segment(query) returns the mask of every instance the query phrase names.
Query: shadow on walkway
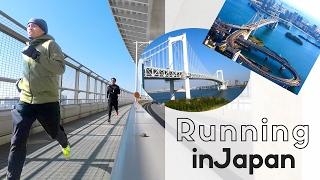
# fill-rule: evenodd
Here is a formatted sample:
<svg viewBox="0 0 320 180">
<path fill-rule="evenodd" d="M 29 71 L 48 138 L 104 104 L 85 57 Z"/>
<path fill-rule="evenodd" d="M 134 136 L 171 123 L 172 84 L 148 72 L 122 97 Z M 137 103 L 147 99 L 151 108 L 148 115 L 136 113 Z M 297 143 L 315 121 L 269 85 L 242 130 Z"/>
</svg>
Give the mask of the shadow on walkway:
<svg viewBox="0 0 320 180">
<path fill-rule="evenodd" d="M 107 122 L 107 117 L 106 112 L 100 113 L 71 122 L 64 125 L 64 128 L 68 136 L 71 147 L 71 158 L 68 162 L 63 158 L 60 147 L 55 140 L 51 140 L 45 132 L 38 133 L 30 136 L 27 147 L 27 156 L 21 179 L 87 179 L 91 178 L 100 179 L 109 179 L 119 147 L 122 133 L 126 124 L 127 119 L 131 105 L 130 105 L 120 107 L 118 117 L 113 112 L 111 120 L 111 124 Z M 6 144 L 1 146 L 0 147 L 0 179 L 4 179 L 7 168 L 7 158 L 10 144 Z"/>
</svg>

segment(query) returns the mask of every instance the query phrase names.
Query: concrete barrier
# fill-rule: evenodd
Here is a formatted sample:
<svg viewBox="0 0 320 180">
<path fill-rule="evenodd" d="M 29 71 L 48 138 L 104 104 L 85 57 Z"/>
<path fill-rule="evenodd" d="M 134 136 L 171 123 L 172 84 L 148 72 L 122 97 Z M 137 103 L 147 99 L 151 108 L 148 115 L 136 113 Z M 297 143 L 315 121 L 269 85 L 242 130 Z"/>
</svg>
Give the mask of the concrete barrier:
<svg viewBox="0 0 320 180">
<path fill-rule="evenodd" d="M 165 136 L 164 128 L 151 116 L 144 110 L 140 104 L 133 104 L 130 110 L 125 129 L 121 138 L 120 147 L 117 156 L 115 164 L 112 170 L 111 180 L 154 180 L 165 179 L 165 168 L 164 164 L 165 154 L 164 144 L 165 140 Z"/>
<path fill-rule="evenodd" d="M 63 105 L 62 104 L 60 108 L 61 116 L 61 123 L 63 124 L 94 114 L 108 110 L 107 109 L 107 103 L 87 103 L 85 104 Z M 11 135 L 12 129 L 12 123 L 11 110 L 6 110 L 4 111 L 0 111 L 0 145 L 5 144 L 10 142 Z M 40 132 L 44 130 L 37 120 L 33 125 L 30 134 L 32 134 Z M 119 106 L 130 104 L 134 101 L 132 100 L 121 100 L 121 102 L 119 102 Z"/>
</svg>

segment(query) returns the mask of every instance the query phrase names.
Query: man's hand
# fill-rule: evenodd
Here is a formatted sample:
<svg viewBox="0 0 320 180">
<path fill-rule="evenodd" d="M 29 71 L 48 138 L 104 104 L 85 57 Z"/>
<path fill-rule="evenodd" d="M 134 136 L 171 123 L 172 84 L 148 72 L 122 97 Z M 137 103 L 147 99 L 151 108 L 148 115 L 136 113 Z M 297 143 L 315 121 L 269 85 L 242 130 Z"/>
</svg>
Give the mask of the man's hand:
<svg viewBox="0 0 320 180">
<path fill-rule="evenodd" d="M 38 62 L 38 59 L 41 53 L 32 46 L 26 46 L 22 51 L 22 53 Z"/>
<path fill-rule="evenodd" d="M 19 78 L 16 82 L 15 84 L 17 89 L 20 94 L 21 90 L 19 86 L 19 82 L 20 82 L 22 78 Z"/>
</svg>

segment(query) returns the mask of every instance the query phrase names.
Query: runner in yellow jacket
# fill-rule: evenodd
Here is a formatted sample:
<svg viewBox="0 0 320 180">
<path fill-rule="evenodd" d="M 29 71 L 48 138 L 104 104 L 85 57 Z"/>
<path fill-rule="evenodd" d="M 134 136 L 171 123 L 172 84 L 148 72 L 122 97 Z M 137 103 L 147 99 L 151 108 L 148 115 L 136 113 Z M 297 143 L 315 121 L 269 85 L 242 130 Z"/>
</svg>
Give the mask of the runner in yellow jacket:
<svg viewBox="0 0 320 180">
<path fill-rule="evenodd" d="M 46 22 L 42 19 L 37 19 L 33 18 L 28 21 L 27 30 L 30 40 L 22 51 L 23 61 L 24 66 L 23 77 L 18 81 L 17 86 L 20 93 L 20 100 L 19 102 L 12 111 L 13 129 L 10 150 L 8 160 L 7 180 L 20 179 L 22 170 L 26 156 L 26 144 L 32 124 L 37 119 L 51 138 L 56 139 L 62 148 L 62 152 L 66 159 L 70 159 L 70 146 L 66 135 L 63 128 L 60 124 L 59 86 L 59 75 L 64 74 L 65 68 L 64 55 L 59 46 L 54 40 L 52 36 L 48 35 L 48 28 Z"/>
</svg>

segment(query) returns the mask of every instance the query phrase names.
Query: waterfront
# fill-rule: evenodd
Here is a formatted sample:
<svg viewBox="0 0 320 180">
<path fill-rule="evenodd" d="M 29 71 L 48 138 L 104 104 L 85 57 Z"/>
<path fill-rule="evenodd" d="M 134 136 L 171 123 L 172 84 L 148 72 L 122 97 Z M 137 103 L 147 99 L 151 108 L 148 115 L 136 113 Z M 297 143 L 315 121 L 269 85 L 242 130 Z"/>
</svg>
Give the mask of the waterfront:
<svg viewBox="0 0 320 180">
<path fill-rule="evenodd" d="M 276 52 L 281 56 L 288 60 L 289 64 L 296 70 L 301 80 L 300 86 L 296 87 L 291 87 L 287 89 L 291 91 L 296 94 L 298 93 L 307 77 L 319 54 L 320 49 L 304 40 L 303 45 L 300 45 L 285 36 L 286 33 L 289 32 L 296 36 L 300 35 L 307 36 L 304 32 L 292 26 L 290 30 L 279 24 L 275 29 L 271 29 L 265 26 L 260 28 L 253 33 L 253 35 L 262 40 L 265 46 L 272 50 Z M 255 10 L 249 6 L 249 0 L 239 0 L 237 1 L 227 0 L 224 5 L 218 16 L 219 19 L 226 23 L 232 24 L 243 25 L 249 23 L 250 19 L 256 14 Z M 291 75 L 285 71 L 280 72 L 279 69 L 282 66 L 270 65 L 274 62 L 265 62 L 261 61 L 266 58 L 264 58 L 261 53 L 256 54 L 249 52 L 242 52 L 247 56 L 255 60 L 263 65 L 269 66 L 270 70 L 273 74 L 278 75 L 282 77 L 288 77 Z"/>
<path fill-rule="evenodd" d="M 226 90 L 219 91 L 216 89 L 207 89 L 195 90 L 191 90 L 191 96 L 192 98 L 203 97 L 220 97 L 224 98 L 229 101 L 231 101 L 235 99 L 236 97 L 240 95 L 240 94 L 244 89 L 244 87 L 230 87 Z M 166 102 L 170 100 L 170 93 L 168 92 L 158 92 L 156 93 L 148 93 L 154 100 L 160 103 L 162 103 Z M 185 93 L 183 92 L 176 92 L 175 95 L 176 95 L 176 99 L 185 99 Z"/>
</svg>

